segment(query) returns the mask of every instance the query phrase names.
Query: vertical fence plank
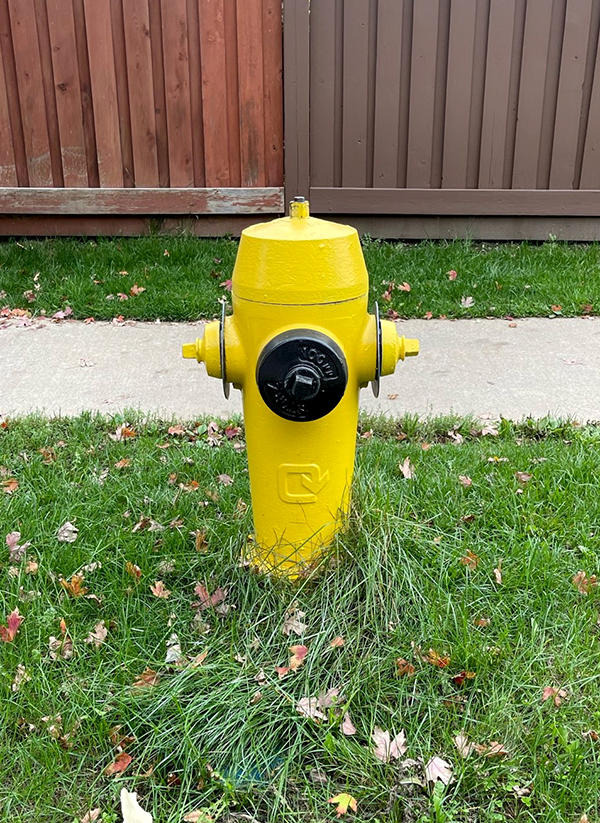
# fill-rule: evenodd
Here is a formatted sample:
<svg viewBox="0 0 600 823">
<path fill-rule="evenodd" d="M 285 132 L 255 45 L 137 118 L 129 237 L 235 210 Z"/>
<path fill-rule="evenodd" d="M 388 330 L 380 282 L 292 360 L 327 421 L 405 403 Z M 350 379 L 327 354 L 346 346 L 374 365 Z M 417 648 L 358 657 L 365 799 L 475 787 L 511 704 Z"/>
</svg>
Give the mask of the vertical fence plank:
<svg viewBox="0 0 600 823">
<path fill-rule="evenodd" d="M 124 23 L 131 127 L 134 167 L 134 179 L 136 187 L 155 187 L 159 185 L 155 109 L 148 0 L 123 0 Z"/>
<path fill-rule="evenodd" d="M 397 0 L 379 0 L 378 7 L 374 126 L 373 167 L 373 187 L 395 187 L 398 175 L 398 141 L 400 106 L 400 79 L 402 52 L 403 16 L 404 3 Z"/>
<path fill-rule="evenodd" d="M 17 178 L 15 157 L 13 147 L 13 143 L 4 70 L 2 56 L 0 52 L 0 186 L 16 186 L 18 183 Z M 2 42 L 0 39 L 0 46 Z"/>
<path fill-rule="evenodd" d="M 580 189 L 600 189 L 600 46 L 596 53 L 594 76 L 587 127 L 582 163 Z"/>
<path fill-rule="evenodd" d="M 168 138 L 168 156 L 171 187 L 192 187 L 194 183 L 193 155 L 188 38 L 188 25 L 186 0 L 162 0 L 162 31 L 164 62 L 166 109 L 166 118 Z"/>
<path fill-rule="evenodd" d="M 83 131 L 88 181 L 90 187 L 100 187 L 94 118 L 87 38 L 83 0 L 73 0 L 73 11 L 79 80 L 81 92 L 81 104 L 83 119 Z"/>
<path fill-rule="evenodd" d="M 509 112 L 509 94 L 512 58 L 513 37 L 515 26 L 516 0 L 491 0 L 482 128 L 478 186 L 482 188 L 503 188 L 504 164 Z"/>
<path fill-rule="evenodd" d="M 414 5 L 409 124 L 407 168 L 407 179 L 406 184 L 408 188 L 429 188 L 431 181 L 431 173 L 433 138 L 433 122 L 435 95 L 437 44 L 439 12 L 439 0 L 419 0 Z"/>
<path fill-rule="evenodd" d="M 203 119 L 201 79 L 200 34 L 200 26 L 198 0 L 186 0 L 188 28 L 188 39 L 190 78 L 190 99 L 192 126 L 192 145 L 193 151 L 194 185 L 200 187 L 205 186 Z"/>
<path fill-rule="evenodd" d="M 513 172 L 513 187 L 519 189 L 536 188 L 542 122 L 543 104 L 552 11 L 552 3 L 547 0 L 528 0 L 526 14 L 517 123 Z"/>
<path fill-rule="evenodd" d="M 265 148 L 265 174 L 267 186 L 280 186 L 283 182 L 283 145 L 282 138 L 283 116 L 282 59 L 282 37 L 281 0 L 263 0 L 262 6 L 263 34 L 264 116 Z"/>
<path fill-rule="evenodd" d="M 8 7 L 6 3 L 0 3 L 0 58 L 5 79 L 5 89 L 10 127 L 10 132 L 14 154 L 16 178 L 18 186 L 29 186 L 26 152 L 18 91 L 18 87 L 11 28 Z"/>
<path fill-rule="evenodd" d="M 100 187 L 123 187 L 123 164 L 119 131 L 119 122 L 113 41 L 110 11 L 110 0 L 84 0 L 88 53 L 89 57 L 91 89 L 95 113 L 94 122 L 99 179 Z"/>
<path fill-rule="evenodd" d="M 223 0 L 200 0 L 200 37 L 202 80 L 202 100 L 203 106 L 206 186 L 230 186 L 228 130 L 228 114 L 226 54 Z"/>
<path fill-rule="evenodd" d="M 35 18 L 35 24 L 37 31 L 39 51 L 39 60 L 42 77 L 43 92 L 49 141 L 50 159 L 54 186 L 59 187 L 64 186 L 56 96 L 48 22 L 46 5 L 45 0 L 34 0 Z"/>
<path fill-rule="evenodd" d="M 334 186 L 334 166 L 335 120 L 334 116 L 335 96 L 335 63 L 342 60 L 342 55 L 335 53 L 335 2 L 315 3 L 311 9 L 310 20 L 311 29 L 310 36 L 310 164 L 311 186 Z"/>
<path fill-rule="evenodd" d="M 12 37 L 14 45 L 15 63 L 28 172 L 29 184 L 33 186 L 49 187 L 53 185 L 49 138 L 40 61 L 40 54 L 33 0 L 8 0 Z"/>
<path fill-rule="evenodd" d="M 239 95 L 238 70 L 236 0 L 224 0 L 223 10 L 224 14 L 224 25 L 227 95 L 228 139 L 230 186 L 241 186 L 240 134 L 239 129 Z"/>
<path fill-rule="evenodd" d="M 367 185 L 367 172 L 368 90 L 368 75 L 367 71 L 369 48 L 369 0 L 344 0 L 344 33 L 343 78 L 343 135 L 342 158 L 342 182 L 345 187 L 363 187 Z"/>
<path fill-rule="evenodd" d="M 165 81 L 165 72 L 163 52 L 161 0 L 148 0 L 149 13 L 150 42 L 152 66 L 152 83 L 154 95 L 154 106 L 159 187 L 166 187 L 170 185 L 169 151 L 167 127 Z M 169 7 L 168 16 L 174 15 L 174 4 Z"/>
<path fill-rule="evenodd" d="M 46 0 L 54 76 L 54 87 L 56 91 L 56 98 L 64 185 L 68 187 L 84 187 L 88 185 L 88 180 L 81 99 L 73 9 L 71 5 L 63 0 Z"/>
<path fill-rule="evenodd" d="M 286 200 L 298 195 L 308 197 L 310 182 L 309 159 L 309 74 L 310 58 L 309 35 L 309 0 L 286 0 L 284 4 L 284 83 L 286 91 L 284 102 L 285 182 Z"/>
<path fill-rule="evenodd" d="M 111 0 L 111 18 L 115 64 L 116 85 L 119 127 L 123 165 L 124 187 L 134 187 L 134 170 L 133 147 L 131 123 L 131 111 L 129 97 L 129 89 L 127 79 L 127 60 L 125 42 L 125 29 L 123 5 L 123 0 Z"/>
<path fill-rule="evenodd" d="M 467 184 L 467 165 L 468 157 L 471 99 L 473 84 L 473 57 L 475 41 L 476 0 L 454 0 L 451 6 L 450 29 L 448 53 L 447 87 L 442 180 L 442 186 L 446 188 L 465 188 Z"/>
<path fill-rule="evenodd" d="M 579 131 L 581 125 L 583 89 L 588 41 L 590 31 L 593 0 L 572 0 L 567 5 L 567 10 L 561 62 L 553 147 L 550 173 L 549 188 L 564 189 L 575 188 L 575 169 Z"/>
<path fill-rule="evenodd" d="M 262 0 L 244 0 L 237 3 L 237 31 L 239 72 L 241 170 L 243 186 L 265 186 L 265 178 L 264 102 L 262 15 Z"/>
</svg>

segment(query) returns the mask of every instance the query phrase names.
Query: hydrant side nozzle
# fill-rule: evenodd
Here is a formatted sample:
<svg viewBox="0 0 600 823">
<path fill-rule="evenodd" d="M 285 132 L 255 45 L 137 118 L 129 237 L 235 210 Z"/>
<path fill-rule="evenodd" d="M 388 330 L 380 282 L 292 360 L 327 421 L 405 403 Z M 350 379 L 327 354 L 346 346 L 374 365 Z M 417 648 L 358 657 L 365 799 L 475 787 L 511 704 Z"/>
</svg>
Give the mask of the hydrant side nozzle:
<svg viewBox="0 0 600 823">
<path fill-rule="evenodd" d="M 416 339 L 406 338 L 402 335 L 398 340 L 398 359 L 404 360 L 406 357 L 417 356 L 419 353 L 419 341 Z"/>
<path fill-rule="evenodd" d="M 188 359 L 195 359 L 199 362 L 202 362 L 203 358 L 203 340 L 198 337 L 194 343 L 183 344 L 182 349 L 182 357 Z"/>
</svg>

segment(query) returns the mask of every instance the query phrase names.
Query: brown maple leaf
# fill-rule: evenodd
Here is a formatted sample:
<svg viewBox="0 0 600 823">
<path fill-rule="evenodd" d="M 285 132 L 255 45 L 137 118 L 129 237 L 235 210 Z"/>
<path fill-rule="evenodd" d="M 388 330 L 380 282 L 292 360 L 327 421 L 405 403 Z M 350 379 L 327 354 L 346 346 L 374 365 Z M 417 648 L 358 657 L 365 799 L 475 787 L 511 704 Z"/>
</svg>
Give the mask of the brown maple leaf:
<svg viewBox="0 0 600 823">
<path fill-rule="evenodd" d="M 61 577 L 59 579 L 60 584 L 67 592 L 71 596 L 75 598 L 81 597 L 87 593 L 89 589 L 83 586 L 84 579 L 83 575 L 72 575 L 71 580 L 69 581 Z"/>
<path fill-rule="evenodd" d="M 194 590 L 201 600 L 197 602 L 192 603 L 192 608 L 197 608 L 201 611 L 212 607 L 213 608 L 224 601 L 227 594 L 227 590 L 219 587 L 211 595 L 208 589 L 204 583 L 197 583 Z"/>
<path fill-rule="evenodd" d="M 7 626 L 0 625 L 0 641 L 5 642 L 12 642 L 14 641 L 19 630 L 19 628 L 24 619 L 19 613 L 18 607 L 9 614 L 7 621 Z"/>
<path fill-rule="evenodd" d="M 110 764 L 105 768 L 104 773 L 105 775 L 109 776 L 121 773 L 125 771 L 131 763 L 133 759 L 131 755 L 125 752 L 121 752 L 117 757 L 114 762 Z"/>
</svg>

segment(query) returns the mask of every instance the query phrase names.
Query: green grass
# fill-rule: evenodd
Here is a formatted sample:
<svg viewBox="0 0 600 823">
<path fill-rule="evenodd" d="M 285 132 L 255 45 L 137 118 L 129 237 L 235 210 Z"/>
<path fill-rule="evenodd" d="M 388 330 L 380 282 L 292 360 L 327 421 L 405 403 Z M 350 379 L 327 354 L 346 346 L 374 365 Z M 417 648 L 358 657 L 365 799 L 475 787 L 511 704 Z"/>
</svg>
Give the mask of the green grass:
<svg viewBox="0 0 600 823">
<path fill-rule="evenodd" d="M 215 821 L 334 821 L 331 797 L 346 790 L 358 800 L 358 813 L 347 819 L 408 823 L 577 822 L 585 811 L 592 822 L 598 814 L 600 745 L 582 733 L 600 729 L 599 593 L 580 594 L 571 581 L 575 572 L 598 573 L 600 429 L 552 422 L 501 423 L 499 436 L 479 437 L 472 421 L 364 421 L 375 434 L 358 440 L 355 502 L 349 530 L 335 546 L 338 563 L 295 585 L 261 576 L 239 563 L 251 526 L 248 479 L 240 434 L 211 448 L 204 424 L 189 424 L 185 437 L 167 434 L 168 423 L 128 419 L 138 436 L 117 443 L 109 437 L 119 422 L 86 415 L 73 419 L 11 421 L 0 432 L 1 481 L 14 477 L 20 484 L 12 494 L 0 493 L 0 621 L 17 606 L 25 618 L 14 643 L 0 643 L 0 818 L 13 823 L 71 823 L 98 806 L 106 823 L 117 821 L 119 789 L 135 790 L 157 823 L 176 823 L 190 810 L 206 808 Z M 453 764 L 455 782 L 433 792 L 409 781 L 421 769 L 382 764 L 372 754 L 373 727 L 406 733 L 408 759 L 442 757 Z M 358 733 L 345 738 L 333 713 L 320 725 L 297 714 L 297 700 L 339 687 Z M 193 622 L 194 584 L 227 588 L 228 614 L 203 611 L 204 635 Z M 3 537 L 16 529 L 32 544 L 26 554 L 40 564 L 36 575 L 26 573 L 25 559 L 12 571 Z M 479 745 L 499 740 L 508 751 L 504 757 L 458 756 L 452 738 L 461 731 Z M 108 777 L 102 772 L 117 756 L 109 731 L 119 723 L 133 761 L 123 775 Z M 208 653 L 199 669 L 165 666 L 166 641 L 176 631 L 186 656 Z M 102 602 L 68 595 L 59 583 L 97 560 L 102 566 L 85 574 L 85 584 Z M 290 644 L 303 642 L 310 649 L 303 667 L 279 681 L 273 667 L 287 664 Z M 72 659 L 50 659 L 49 636 L 61 638 L 61 618 L 75 647 Z M 303 637 L 281 633 L 287 611 L 295 606 L 305 612 Z M 107 640 L 98 650 L 83 641 L 100 619 L 108 628 Z M 160 683 L 144 690 L 131 686 L 147 666 L 160 673 Z M 80 529 L 75 543 L 58 542 L 56 532 L 68 519 Z M 568 696 L 559 708 L 541 698 L 545 687 L 563 688 Z M 67 742 L 54 739 L 44 718 L 59 715 Z M 420 659 L 430 648 L 451 658 L 443 669 Z M 10 689 L 19 663 L 31 677 L 16 693 Z M 155 598 L 148 587 L 160 578 L 172 593 L 168 599 Z M 395 676 L 399 656 L 415 665 L 415 676 Z M 132 529 L 143 515 L 157 521 L 165 530 Z M 398 466 L 408 456 L 416 477 L 404 480 Z M 206 548 L 196 552 L 194 530 L 206 531 Z M 460 563 L 470 550 L 480 559 L 474 570 Z M 476 675 L 459 685 L 452 679 L 464 669 Z M 518 800 L 514 786 L 531 788 L 531 795 Z M 127 572 L 127 561 L 140 567 L 139 580 Z M 337 634 L 345 637 L 342 649 L 328 647 Z M 461 431 L 465 441 L 457 445 L 446 432 Z M 517 471 L 534 475 L 524 485 L 514 476 Z M 189 493 L 179 486 L 194 480 L 200 487 Z M 220 484 L 218 474 L 230 474 L 233 484 Z M 20 589 L 35 593 L 32 600 L 19 599 Z M 473 480 L 467 489 L 459 481 L 460 474 Z M 494 581 L 501 560 L 502 585 Z"/>
<path fill-rule="evenodd" d="M 230 279 L 238 245 L 233 239 L 210 240 L 187 237 L 152 237 L 126 239 L 14 241 L 0 243 L 0 305 L 50 314 L 69 306 L 76 318 L 110 319 L 121 314 L 124 318 L 178 320 L 193 320 L 218 314 L 220 298 L 229 294 L 221 284 Z M 550 242 L 541 245 L 521 244 L 478 244 L 463 241 L 413 244 L 382 242 L 364 238 L 363 247 L 371 279 L 371 303 L 377 299 L 385 312 L 390 309 L 402 317 L 444 316 L 451 317 L 578 315 L 600 311 L 600 248 L 596 245 L 578 245 Z M 383 298 L 390 282 L 399 285 L 408 281 L 412 291 L 391 290 L 391 302 Z M 129 290 L 136 285 L 146 290 L 134 297 Z M 473 297 L 472 307 L 463 307 L 462 298 Z M 452 269 L 459 275 L 452 282 L 447 275 Z"/>
</svg>

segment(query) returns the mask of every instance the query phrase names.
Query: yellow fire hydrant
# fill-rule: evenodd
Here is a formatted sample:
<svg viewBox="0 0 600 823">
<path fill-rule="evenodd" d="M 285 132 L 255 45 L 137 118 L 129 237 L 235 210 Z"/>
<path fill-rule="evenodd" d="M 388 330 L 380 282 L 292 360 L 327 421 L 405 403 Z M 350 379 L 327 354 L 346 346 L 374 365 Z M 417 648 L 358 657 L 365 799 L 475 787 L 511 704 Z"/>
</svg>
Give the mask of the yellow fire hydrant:
<svg viewBox="0 0 600 823">
<path fill-rule="evenodd" d="M 296 576 L 313 566 L 338 531 L 344 527 L 349 507 L 354 463 L 359 389 L 371 382 L 377 396 L 380 377 L 394 372 L 398 360 L 418 354 L 419 342 L 398 335 L 394 323 L 367 313 L 368 277 L 356 229 L 309 216 L 309 203 L 298 197 L 291 203 L 290 216 L 246 228 L 242 234 L 232 279 L 232 313 L 206 325 L 203 338 L 183 346 L 183 356 L 205 363 L 208 375 L 222 379 L 226 398 L 231 384 L 242 391 L 255 533 L 251 561 L 262 569 Z"/>
</svg>

